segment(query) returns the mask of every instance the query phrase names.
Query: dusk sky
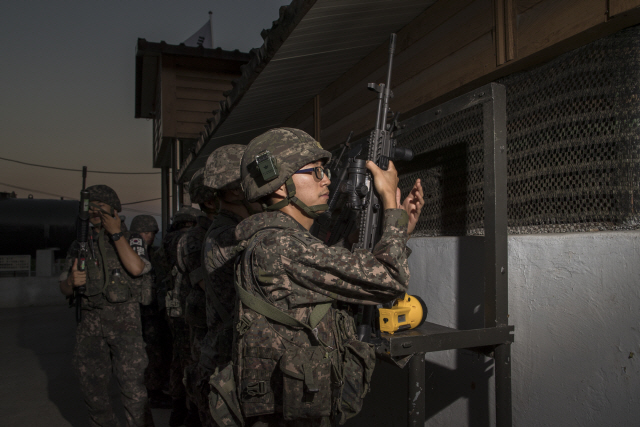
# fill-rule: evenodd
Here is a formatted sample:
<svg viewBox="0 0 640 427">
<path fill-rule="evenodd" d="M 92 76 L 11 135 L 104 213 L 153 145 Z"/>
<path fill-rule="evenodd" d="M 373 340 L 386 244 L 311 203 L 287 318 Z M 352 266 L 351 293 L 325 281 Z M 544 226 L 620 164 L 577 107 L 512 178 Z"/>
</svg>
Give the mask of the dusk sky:
<svg viewBox="0 0 640 427">
<path fill-rule="evenodd" d="M 245 52 L 262 45 L 261 29 L 271 27 L 281 5 L 289 4 L 290 0 L 136 0 L 121 1 L 76 0 L 7 0 L 0 7 L 0 55 L 2 59 L 0 109 L 0 157 L 30 163 L 60 168 L 81 169 L 84 164 L 89 170 L 87 185 L 106 184 L 117 190 L 122 203 L 132 202 L 160 197 L 160 170 L 152 168 L 152 123 L 149 119 L 134 119 L 135 81 L 135 48 L 138 37 L 153 42 L 182 43 L 209 21 L 208 10 L 213 12 L 215 46 L 227 50 L 238 49 Z M 35 198 L 79 198 L 82 173 L 41 168 L 0 160 L 0 191 L 15 191 L 20 199 L 32 194 Z M 160 214 L 160 201 L 135 204 L 122 210 L 129 220 L 140 213 Z M 92 174 L 91 170 L 126 172 L 159 172 L 153 175 L 118 175 Z"/>
</svg>

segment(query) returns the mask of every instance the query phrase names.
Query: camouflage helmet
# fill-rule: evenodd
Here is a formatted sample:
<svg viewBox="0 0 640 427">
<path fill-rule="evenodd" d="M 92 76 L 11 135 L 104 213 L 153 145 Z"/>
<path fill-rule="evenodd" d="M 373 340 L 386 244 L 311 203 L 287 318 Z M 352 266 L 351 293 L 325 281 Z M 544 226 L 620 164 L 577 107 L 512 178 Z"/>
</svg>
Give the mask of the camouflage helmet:
<svg viewBox="0 0 640 427">
<path fill-rule="evenodd" d="M 131 220 L 130 230 L 133 232 L 158 232 L 159 228 L 156 220 L 153 216 L 149 215 L 138 215 Z"/>
<path fill-rule="evenodd" d="M 214 190 L 205 185 L 204 180 L 204 168 L 201 168 L 194 174 L 189 183 L 189 193 L 190 199 L 192 203 L 202 204 L 206 202 L 214 199 L 216 195 Z"/>
<path fill-rule="evenodd" d="M 304 131 L 292 128 L 274 128 L 253 139 L 249 144 L 243 156 L 241 169 L 242 185 L 246 199 L 250 202 L 254 202 L 273 193 L 290 179 L 295 172 L 308 163 L 320 160 L 330 161 L 331 153 L 323 149 L 317 141 Z M 269 169 L 273 165 L 272 174 Z"/>
<path fill-rule="evenodd" d="M 92 202 L 100 202 L 105 203 L 113 208 L 118 212 L 122 211 L 121 210 L 121 204 L 119 199 L 115 191 L 110 187 L 106 185 L 94 185 L 87 188 L 86 190 L 89 191 L 89 200 Z"/>
<path fill-rule="evenodd" d="M 204 185 L 217 191 L 224 190 L 228 190 L 240 188 L 241 177 L 240 168 L 242 158 L 247 146 L 236 144 L 229 144 L 221 147 L 212 152 L 209 156 L 206 163 L 204 174 Z"/>
<path fill-rule="evenodd" d="M 201 210 L 188 206 L 184 206 L 178 210 L 174 215 L 171 222 L 175 224 L 183 222 L 196 222 L 198 216 L 202 216 L 205 214 Z"/>
</svg>

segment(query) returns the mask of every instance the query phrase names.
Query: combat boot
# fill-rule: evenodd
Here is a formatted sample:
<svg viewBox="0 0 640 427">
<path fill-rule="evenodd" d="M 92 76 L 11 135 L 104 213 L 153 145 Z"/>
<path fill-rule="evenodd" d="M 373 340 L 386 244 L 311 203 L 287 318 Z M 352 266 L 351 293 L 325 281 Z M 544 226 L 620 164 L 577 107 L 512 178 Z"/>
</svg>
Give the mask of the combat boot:
<svg viewBox="0 0 640 427">
<path fill-rule="evenodd" d="M 166 394 L 160 390 L 148 390 L 149 404 L 151 408 L 160 409 L 172 409 L 173 405 L 172 404 L 172 399 L 170 395 Z"/>
<path fill-rule="evenodd" d="M 197 406 L 190 401 L 189 403 L 189 407 L 184 423 L 185 427 L 202 427 L 201 421 L 199 416 L 199 412 Z"/>
</svg>

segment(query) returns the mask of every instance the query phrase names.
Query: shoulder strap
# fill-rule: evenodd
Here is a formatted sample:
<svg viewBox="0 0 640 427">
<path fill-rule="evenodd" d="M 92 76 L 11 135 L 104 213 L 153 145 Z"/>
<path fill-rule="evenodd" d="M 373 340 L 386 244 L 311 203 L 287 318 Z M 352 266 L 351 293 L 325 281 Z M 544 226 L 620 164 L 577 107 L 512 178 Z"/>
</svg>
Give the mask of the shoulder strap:
<svg viewBox="0 0 640 427">
<path fill-rule="evenodd" d="M 300 327 L 311 331 L 316 338 L 323 346 L 327 347 L 327 345 L 317 338 L 317 334 L 314 330 L 319 323 L 329 310 L 331 306 L 331 302 L 317 304 L 312 311 L 309 318 L 309 324 L 303 323 L 266 301 L 262 298 L 244 289 L 241 285 L 243 276 L 256 285 L 254 277 L 252 273 L 250 264 L 253 251 L 265 232 L 261 230 L 251 238 L 242 256 L 236 261 L 235 286 L 239 297 L 243 304 L 260 314 L 276 322 L 292 327 Z"/>
</svg>

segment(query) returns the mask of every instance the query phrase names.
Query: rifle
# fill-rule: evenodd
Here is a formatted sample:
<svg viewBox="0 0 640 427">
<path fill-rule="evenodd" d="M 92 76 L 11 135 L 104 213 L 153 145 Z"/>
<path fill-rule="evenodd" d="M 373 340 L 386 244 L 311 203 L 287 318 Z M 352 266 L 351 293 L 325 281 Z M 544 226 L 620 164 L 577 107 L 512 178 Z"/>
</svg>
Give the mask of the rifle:
<svg viewBox="0 0 640 427">
<path fill-rule="evenodd" d="M 77 267 L 79 271 L 85 271 L 88 252 L 89 222 L 89 192 L 86 188 L 87 167 L 83 166 L 82 174 L 83 178 L 82 189 L 80 193 L 80 203 L 76 234 L 79 247 Z M 81 307 L 82 309 L 82 296 L 86 291 L 86 285 L 74 288 L 74 296 L 76 312 L 76 322 L 80 323 L 82 316 Z"/>
<path fill-rule="evenodd" d="M 384 215 L 379 196 L 374 188 L 371 175 L 366 168 L 366 159 L 371 160 L 384 170 L 388 170 L 389 160 L 403 160 L 407 161 L 413 158 L 412 149 L 395 147 L 396 141 L 390 137 L 397 122 L 397 113 L 391 123 L 387 124 L 387 115 L 390 111 L 388 100 L 394 96 L 390 88 L 393 58 L 395 52 L 396 34 L 391 34 L 389 44 L 389 54 L 386 83 L 369 83 L 367 88 L 378 93 L 378 105 L 375 126 L 368 139 L 369 145 L 367 159 L 348 158 L 347 178 L 340 186 L 340 191 L 347 194 L 346 210 L 359 212 L 359 239 L 352 249 L 365 249 L 372 252 L 375 245 L 381 238 L 382 222 Z M 369 342 L 375 313 L 375 306 L 364 306 L 362 313 L 362 320 L 358 328 L 358 337 L 361 341 Z"/>
</svg>

